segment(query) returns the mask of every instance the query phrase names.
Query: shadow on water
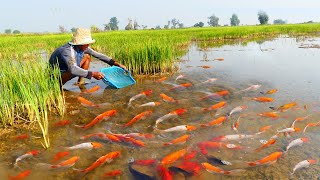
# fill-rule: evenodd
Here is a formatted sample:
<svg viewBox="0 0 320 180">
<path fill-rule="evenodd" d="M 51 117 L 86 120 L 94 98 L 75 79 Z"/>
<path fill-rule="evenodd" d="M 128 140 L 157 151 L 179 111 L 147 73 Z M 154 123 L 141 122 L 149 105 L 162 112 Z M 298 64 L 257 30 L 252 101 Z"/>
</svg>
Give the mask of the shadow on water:
<svg viewBox="0 0 320 180">
<path fill-rule="evenodd" d="M 9 137 L 2 137 L 1 141 L 10 147 L 2 159 L 0 174 L 5 178 L 7 174 L 14 175 L 26 169 L 33 169 L 29 179 L 96 179 L 100 179 L 104 173 L 119 169 L 123 172 L 117 179 L 134 179 L 128 168 L 129 160 L 150 159 L 161 160 L 164 156 L 187 147 L 197 151 L 196 157 L 188 161 L 200 163 L 208 161 L 207 157 L 216 157 L 232 163 L 232 165 L 218 166 L 225 170 L 240 169 L 247 170 L 235 176 L 223 175 L 216 173 L 210 173 L 201 168 L 197 175 L 187 177 L 190 179 L 290 179 L 289 174 L 297 163 L 306 159 L 315 159 L 319 161 L 318 150 L 320 146 L 318 131 L 319 127 L 310 127 L 306 133 L 292 133 L 290 138 L 281 134 L 275 144 L 258 152 L 253 151 L 262 145 L 258 140 L 267 140 L 279 130 L 290 127 L 294 119 L 311 114 L 306 120 L 296 123 L 296 127 L 303 129 L 308 123 L 317 122 L 319 118 L 319 98 L 320 84 L 318 76 L 320 49 L 314 47 L 320 43 L 320 38 L 307 38 L 302 40 L 294 38 L 282 37 L 271 40 L 258 42 L 250 42 L 245 45 L 237 44 L 199 50 L 197 45 L 191 46 L 189 51 L 179 63 L 180 71 L 169 76 L 162 82 L 155 82 L 161 77 L 147 77 L 140 79 L 136 78 L 138 84 L 122 89 L 110 89 L 101 81 L 91 80 L 84 86 L 88 89 L 96 85 L 101 87 L 99 91 L 89 94 L 80 94 L 81 90 L 78 86 L 73 85 L 78 79 L 73 79 L 64 86 L 65 92 L 67 111 L 64 117 L 50 116 L 52 125 L 58 121 L 64 119 L 70 120 L 72 124 L 61 127 L 52 127 L 50 131 L 52 147 L 48 151 L 43 151 L 36 157 L 19 162 L 20 169 L 14 169 L 12 165 L 16 157 L 33 149 L 40 149 L 35 140 L 8 141 Z M 128 143 L 116 143 L 94 139 L 102 143 L 103 147 L 89 151 L 85 150 L 74 150 L 67 158 L 75 155 L 80 156 L 80 160 L 73 166 L 78 169 L 86 168 L 103 155 L 112 151 L 121 151 L 121 157 L 113 161 L 95 169 L 84 176 L 70 168 L 62 171 L 42 171 L 36 168 L 35 163 L 50 163 L 54 155 L 65 147 L 94 140 L 81 140 L 79 137 L 93 133 L 109 133 L 109 132 L 125 134 L 138 132 L 155 134 L 154 138 L 141 140 L 145 142 L 146 147 L 138 147 Z M 247 147 L 241 150 L 223 149 L 208 149 L 208 155 L 201 154 L 197 145 L 200 142 L 207 141 L 216 136 L 232 134 L 238 134 L 230 126 L 239 118 L 240 114 L 234 114 L 220 126 L 200 128 L 200 126 L 228 113 L 235 107 L 245 104 L 249 108 L 242 112 L 238 129 L 240 134 L 253 134 L 258 132 L 261 127 L 272 125 L 272 129 L 251 138 L 243 140 L 230 141 L 230 143 Z M 258 160 L 276 151 L 281 151 L 293 140 L 301 137 L 309 137 L 309 142 L 301 146 L 291 148 L 288 152 L 274 164 L 248 168 L 245 162 Z M 193 131 L 160 134 L 154 131 L 153 127 L 158 118 L 180 108 L 186 108 L 187 112 L 175 118 L 165 120 L 158 125 L 158 129 L 166 129 L 180 125 L 193 125 L 198 127 Z M 280 118 L 275 120 L 259 117 L 258 113 L 271 111 L 270 107 L 277 107 L 290 102 L 297 102 L 298 106 L 280 113 Z M 88 123 L 98 115 L 110 109 L 118 110 L 116 115 L 90 128 L 84 130 L 74 126 Z M 292 179 L 317 179 L 320 166 L 315 164 L 304 170 L 297 170 Z M 130 127 L 122 126 L 135 116 L 147 110 L 153 110 L 152 115 L 135 123 Z M 185 134 L 191 135 L 190 139 L 184 144 L 162 146 L 166 143 Z M 144 172 L 159 179 L 160 176 L 155 166 L 139 167 L 139 172 Z M 212 99 L 199 100 L 209 93 L 214 93 L 228 89 L 229 95 Z M 105 104 L 99 107 L 83 107 L 78 101 L 77 96 L 83 97 L 97 104 Z M 146 97 L 137 99 L 132 102 L 132 107 L 128 106 L 129 98 L 151 88 L 152 94 Z M 208 112 L 202 112 L 200 108 L 207 108 L 220 101 L 226 101 L 227 105 L 223 108 Z M 274 102 L 262 103 L 250 100 L 250 97 L 266 96 L 274 98 Z M 179 103 L 169 103 L 162 100 L 160 96 L 161 92 L 179 101 Z M 190 82 L 193 86 L 180 90 L 169 90 L 176 85 Z M 139 105 L 153 101 L 160 101 L 161 105 L 154 107 L 139 107 Z M 254 84 L 261 84 L 260 88 L 255 91 L 238 92 Z M 91 69 L 100 70 L 105 65 L 94 60 Z M 266 95 L 260 94 L 271 89 L 278 89 L 278 93 Z M 178 160 L 169 166 L 178 166 L 183 164 L 183 160 Z M 203 83 L 210 78 L 217 78 L 215 82 Z M 174 178 L 183 179 L 183 174 L 177 173 Z M 179 75 L 185 76 L 176 80 Z M 224 58 L 218 62 L 217 58 Z"/>
</svg>

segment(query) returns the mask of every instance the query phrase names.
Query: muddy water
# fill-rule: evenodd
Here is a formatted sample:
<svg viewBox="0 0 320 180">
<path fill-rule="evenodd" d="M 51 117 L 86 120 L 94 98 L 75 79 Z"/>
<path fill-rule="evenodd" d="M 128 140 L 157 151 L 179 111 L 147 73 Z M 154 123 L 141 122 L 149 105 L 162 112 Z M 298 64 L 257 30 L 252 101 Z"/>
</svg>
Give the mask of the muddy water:
<svg viewBox="0 0 320 180">
<path fill-rule="evenodd" d="M 290 127 L 295 118 L 312 114 L 309 118 L 301 122 L 297 122 L 296 127 L 303 128 L 309 123 L 319 121 L 319 96 L 320 84 L 318 74 L 320 50 L 316 45 L 320 43 L 320 38 L 307 38 L 302 40 L 281 37 L 270 41 L 249 43 L 245 46 L 239 45 L 226 46 L 201 50 L 195 45 L 191 47 L 189 52 L 179 62 L 180 71 L 172 75 L 165 75 L 168 79 L 160 83 L 155 82 L 161 77 L 136 78 L 138 84 L 122 89 L 110 89 L 101 81 L 92 80 L 84 87 L 88 89 L 96 85 L 102 86 L 100 90 L 91 94 L 80 94 L 81 90 L 72 84 L 77 80 L 75 78 L 64 86 L 67 105 L 67 114 L 63 117 L 51 115 L 50 119 L 52 124 L 63 119 L 71 120 L 71 125 L 50 129 L 52 148 L 46 151 L 42 150 L 37 139 L 5 142 L 8 151 L 1 159 L 0 169 L 1 179 L 5 179 L 8 174 L 15 175 L 26 169 L 33 169 L 29 179 L 100 179 L 103 174 L 121 168 L 122 174 L 114 179 L 134 179 L 128 168 L 128 162 L 133 159 L 152 159 L 161 160 L 164 156 L 187 147 L 198 152 L 195 158 L 189 160 L 197 163 L 208 162 L 207 157 L 214 157 L 231 162 L 232 165 L 217 165 L 224 170 L 242 169 L 247 170 L 232 176 L 206 172 L 203 168 L 199 171 L 198 175 L 187 177 L 190 179 L 318 179 L 320 166 L 315 164 L 306 169 L 296 171 L 293 176 L 289 176 L 295 164 L 306 159 L 315 159 L 319 162 L 319 127 L 310 127 L 305 134 L 300 132 L 291 134 L 291 138 L 281 134 L 274 144 L 258 152 L 253 151 L 262 145 L 259 140 L 267 140 L 279 130 Z M 64 147 L 90 141 L 97 141 L 103 144 L 102 148 L 91 150 L 75 150 L 63 160 L 74 155 L 80 156 L 80 160 L 73 166 L 78 169 L 86 168 L 99 158 L 109 152 L 120 151 L 121 157 L 100 167 L 85 175 L 72 170 L 72 168 L 60 171 L 45 171 L 38 168 L 36 163 L 50 163 L 54 155 Z M 208 155 L 201 154 L 197 146 L 198 142 L 207 141 L 216 136 L 237 134 L 230 126 L 239 118 L 240 114 L 235 114 L 220 126 L 200 128 L 200 124 L 207 123 L 218 117 L 223 116 L 239 105 L 245 105 L 249 108 L 242 112 L 238 129 L 238 133 L 251 135 L 258 132 L 262 126 L 272 125 L 272 129 L 248 139 L 227 142 L 243 146 L 242 150 L 222 149 L 208 149 Z M 153 134 L 154 138 L 141 140 L 146 143 L 146 147 L 137 147 L 127 143 L 113 143 L 97 139 L 79 140 L 81 136 L 97 132 L 106 133 L 132 133 L 136 132 Z M 292 148 L 274 164 L 255 167 L 249 167 L 245 162 L 258 160 L 274 152 L 283 150 L 291 141 L 301 137 L 308 137 L 310 141 L 302 146 Z M 185 124 L 197 126 L 197 130 L 185 132 L 163 133 L 154 132 L 153 127 L 157 118 L 179 108 L 184 108 L 188 111 L 177 118 L 166 120 L 159 124 L 158 129 L 164 129 Z M 270 111 L 269 107 L 277 107 L 290 102 L 297 102 L 298 106 L 280 114 L 280 118 L 274 120 L 257 116 L 258 113 Z M 86 130 L 80 129 L 73 126 L 88 123 L 98 115 L 110 109 L 118 110 L 116 115 Z M 22 160 L 19 164 L 20 168 L 13 168 L 12 164 L 16 157 L 33 149 L 40 149 L 42 154 L 30 159 Z M 264 96 L 275 98 L 273 102 L 261 103 L 249 99 L 263 95 L 259 92 L 265 92 L 271 89 L 279 89 L 277 93 Z M 137 122 L 130 127 L 122 126 L 138 114 L 147 110 L 153 110 L 152 116 Z M 208 92 L 212 93 L 227 89 L 231 94 L 222 98 L 199 100 Z M 184 144 L 163 146 L 164 142 L 169 141 L 188 133 L 192 137 Z M 216 111 L 206 112 L 200 112 L 201 108 L 206 108 L 220 101 L 227 101 L 227 106 Z M 150 96 L 133 101 L 133 106 L 129 107 L 128 102 L 131 97 L 148 89 L 153 91 Z M 79 95 L 101 106 L 90 108 L 80 105 L 77 99 Z M 146 167 L 136 167 L 141 171 L 161 179 L 154 165 Z M 174 84 L 193 83 L 192 87 L 180 90 L 170 90 Z M 180 103 L 171 103 L 165 102 L 159 97 L 160 92 L 176 99 Z M 160 101 L 161 105 L 154 107 L 139 107 L 139 105 L 152 101 Z M 261 84 L 260 88 L 256 91 L 238 92 L 254 84 Z M 99 70 L 104 65 L 94 61 L 91 68 Z M 174 179 L 186 179 L 182 173 L 177 173 Z M 218 78 L 214 83 L 202 83 L 211 78 Z M 182 159 L 169 166 L 176 166 L 182 164 Z M 183 78 L 175 80 L 180 74 L 184 74 Z M 217 58 L 224 58 L 223 61 L 213 60 Z M 9 138 L 2 137 L 2 142 Z"/>
</svg>

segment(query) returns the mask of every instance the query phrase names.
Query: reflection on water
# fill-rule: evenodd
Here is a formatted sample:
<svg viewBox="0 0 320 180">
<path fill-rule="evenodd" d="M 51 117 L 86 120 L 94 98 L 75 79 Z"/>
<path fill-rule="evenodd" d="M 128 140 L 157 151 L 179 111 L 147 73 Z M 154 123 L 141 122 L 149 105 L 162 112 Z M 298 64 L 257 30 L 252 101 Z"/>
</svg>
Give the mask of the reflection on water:
<svg viewBox="0 0 320 180">
<path fill-rule="evenodd" d="M 91 94 L 80 95 L 96 104 L 104 104 L 111 103 L 111 105 L 96 107 L 87 107 L 81 106 L 77 99 L 80 90 L 77 86 L 73 86 L 77 79 L 73 79 L 65 85 L 65 93 L 67 105 L 67 114 L 63 117 L 51 116 L 52 125 L 63 118 L 71 121 L 71 125 L 61 127 L 51 128 L 52 148 L 46 151 L 42 150 L 40 145 L 32 141 L 22 141 L 6 142 L 9 151 L 1 160 L 0 177 L 6 178 L 7 174 L 15 175 L 26 169 L 33 169 L 29 179 L 39 179 L 45 177 L 51 179 L 98 179 L 104 174 L 113 170 L 122 169 L 122 174 L 117 179 L 134 179 L 128 168 L 129 161 L 143 159 L 153 159 L 160 160 L 167 155 L 187 147 L 189 151 L 197 150 L 196 156 L 189 161 L 199 163 L 208 162 L 208 158 L 213 157 L 230 162 L 231 165 L 216 165 L 225 170 L 242 169 L 247 170 L 234 176 L 210 173 L 201 168 L 198 174 L 187 178 L 190 179 L 290 179 L 289 174 L 297 163 L 306 159 L 315 159 L 319 161 L 318 150 L 320 146 L 318 131 L 320 127 L 310 127 L 305 134 L 298 132 L 286 137 L 281 133 L 275 143 L 257 152 L 253 151 L 262 145 L 259 140 L 268 140 L 279 130 L 290 127 L 295 118 L 312 114 L 306 120 L 296 123 L 296 127 L 303 128 L 309 123 L 319 121 L 319 97 L 320 83 L 317 77 L 319 65 L 320 49 L 314 48 L 298 48 L 303 44 L 320 44 L 320 39 L 306 39 L 299 41 L 293 38 L 279 38 L 272 41 L 256 43 L 249 43 L 245 46 L 237 45 L 219 47 L 200 51 L 196 45 L 192 46 L 180 63 L 180 72 L 174 74 L 161 83 L 156 82 L 160 77 L 150 77 L 138 80 L 136 85 L 121 89 L 105 89 L 106 85 L 101 81 L 92 80 L 85 87 L 90 88 L 96 85 L 102 86 L 100 90 Z M 78 169 L 83 169 L 88 167 L 100 157 L 109 152 L 116 151 L 121 151 L 121 157 L 96 169 L 85 175 L 75 171 L 71 168 L 59 171 L 41 171 L 34 167 L 36 163 L 50 163 L 55 154 L 67 146 L 71 146 L 90 141 L 98 141 L 105 146 L 90 151 L 84 150 L 73 150 L 64 160 L 73 156 L 80 156 L 80 160 L 73 166 Z M 210 141 L 213 137 L 238 133 L 252 135 L 258 132 L 263 126 L 272 125 L 272 129 L 251 138 L 226 142 L 245 147 L 239 150 L 224 148 L 213 149 L 209 148 L 207 156 L 201 153 L 198 146 L 199 142 Z M 93 133 L 112 133 L 154 133 L 154 138 L 141 140 L 146 143 L 146 147 L 138 147 L 128 143 L 116 143 L 98 139 L 80 140 L 81 136 Z M 274 164 L 255 167 L 249 167 L 245 162 L 258 160 L 274 152 L 283 150 L 293 140 L 302 137 L 309 137 L 309 142 L 297 147 L 292 148 Z M 193 125 L 198 128 L 193 131 L 165 133 L 154 132 L 153 127 L 157 119 L 179 108 L 184 108 L 188 111 L 174 118 L 163 120 L 157 127 L 162 130 L 181 125 Z M 297 102 L 299 105 L 284 112 L 279 112 L 280 118 L 275 120 L 258 116 L 259 113 L 273 111 L 268 107 L 277 107 L 290 102 Z M 234 108 L 241 105 L 249 107 L 240 113 L 234 114 L 220 126 L 204 127 L 199 126 L 228 113 Z M 304 170 L 297 170 L 291 178 L 295 179 L 318 179 L 320 167 L 316 164 Z M 101 113 L 112 109 L 118 110 L 116 115 L 107 120 L 103 121 L 88 129 L 81 129 L 73 126 L 87 124 Z M 41 154 L 30 159 L 26 159 L 19 162 L 20 168 L 13 168 L 12 164 L 17 156 L 34 149 L 41 149 Z M 156 165 L 135 167 L 139 171 L 161 180 Z M 122 126 L 138 114 L 147 110 L 153 110 L 152 114 L 146 118 L 136 122 L 130 127 Z M 162 145 L 185 134 L 191 135 L 189 140 L 184 144 L 166 146 Z M 225 90 L 229 91 L 229 95 L 212 99 L 199 100 L 210 93 L 214 93 Z M 207 108 L 220 101 L 226 101 L 228 105 L 217 110 L 203 112 L 201 108 Z M 148 89 L 153 91 L 150 96 L 138 98 L 132 102 L 133 106 L 128 106 L 129 99 Z M 273 102 L 259 103 L 249 98 L 263 96 L 275 98 Z M 193 86 L 184 89 L 170 90 L 174 84 L 191 83 Z M 172 103 L 163 101 L 160 96 L 161 92 L 175 99 L 180 103 Z M 160 101 L 161 105 L 153 107 L 139 107 L 137 106 L 151 101 Z M 258 90 L 238 92 L 256 83 L 262 85 Z M 231 126 L 241 115 L 245 117 L 240 118 L 238 132 L 234 131 Z M 260 93 L 272 89 L 279 89 L 275 94 L 264 95 Z M 100 69 L 102 64 L 93 62 L 91 69 Z M 180 165 L 184 163 L 182 158 L 167 167 Z M 182 172 L 175 174 L 175 179 L 185 179 Z M 215 82 L 202 83 L 211 78 L 217 78 Z M 180 74 L 184 74 L 183 79 L 175 80 Z M 221 61 L 213 60 L 217 58 L 225 58 Z"/>
</svg>

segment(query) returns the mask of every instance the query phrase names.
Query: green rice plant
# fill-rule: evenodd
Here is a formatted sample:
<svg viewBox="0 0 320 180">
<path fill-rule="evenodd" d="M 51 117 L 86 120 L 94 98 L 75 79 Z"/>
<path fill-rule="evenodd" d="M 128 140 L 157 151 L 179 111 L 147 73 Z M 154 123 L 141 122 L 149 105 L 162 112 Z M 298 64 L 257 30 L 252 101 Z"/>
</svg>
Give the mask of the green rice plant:
<svg viewBox="0 0 320 180">
<path fill-rule="evenodd" d="M 0 96 L 1 101 L 0 108 L 0 116 L 3 126 L 14 125 L 22 123 L 37 123 L 43 135 L 43 140 L 42 144 L 44 148 L 49 148 L 50 144 L 49 137 L 49 133 L 48 112 L 55 110 L 61 115 L 64 113 L 64 109 L 65 103 L 63 95 L 64 95 L 60 88 L 59 68 L 55 68 L 51 69 L 47 61 L 36 60 L 24 61 L 3 59 L 0 63 L 1 70 L 0 75 L 1 79 L 0 84 L 1 91 Z"/>
</svg>

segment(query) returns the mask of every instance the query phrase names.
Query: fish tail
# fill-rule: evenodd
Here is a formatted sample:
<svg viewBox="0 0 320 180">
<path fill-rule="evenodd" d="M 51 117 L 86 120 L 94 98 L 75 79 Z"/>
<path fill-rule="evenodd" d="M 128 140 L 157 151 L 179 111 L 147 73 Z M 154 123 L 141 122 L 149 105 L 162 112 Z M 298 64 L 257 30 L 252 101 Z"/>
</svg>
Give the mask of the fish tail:
<svg viewBox="0 0 320 180">
<path fill-rule="evenodd" d="M 85 173 L 86 173 L 86 170 L 84 168 L 83 170 L 79 169 L 73 168 L 73 170 L 78 172 Z"/>
<path fill-rule="evenodd" d="M 73 125 L 76 127 L 85 129 L 86 128 L 85 125 Z"/>
</svg>

